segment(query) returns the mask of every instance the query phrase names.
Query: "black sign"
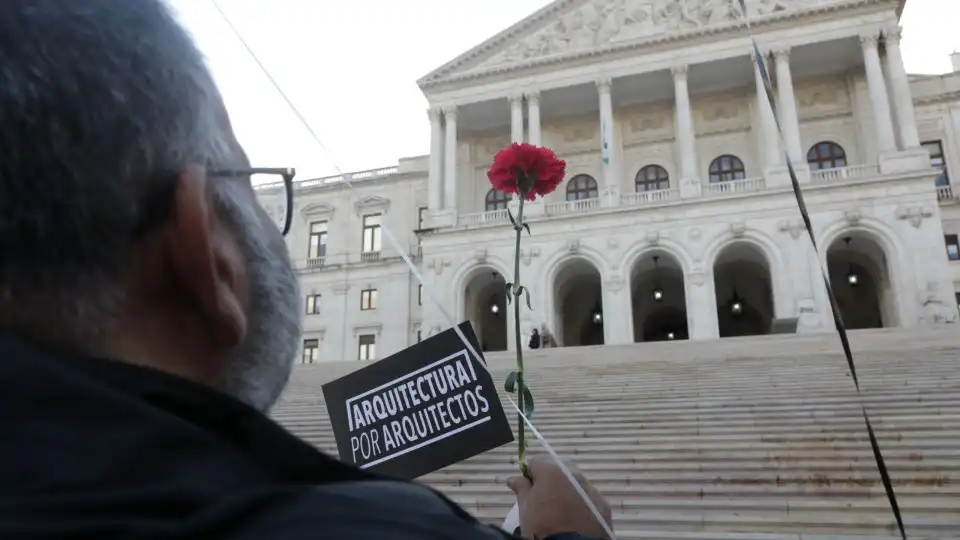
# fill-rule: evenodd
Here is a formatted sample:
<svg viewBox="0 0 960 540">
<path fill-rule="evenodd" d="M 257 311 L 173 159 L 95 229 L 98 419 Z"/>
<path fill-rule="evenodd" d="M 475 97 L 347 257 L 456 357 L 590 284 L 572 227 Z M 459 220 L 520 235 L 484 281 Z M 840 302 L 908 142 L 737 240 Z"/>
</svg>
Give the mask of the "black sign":
<svg viewBox="0 0 960 540">
<path fill-rule="evenodd" d="M 490 374 L 476 361 L 452 328 L 360 370 L 322 386 L 341 460 L 378 473 L 406 479 L 413 479 L 513 441 L 513 436 Z M 480 349 L 470 324 L 466 322 L 458 326 L 478 353 Z"/>
</svg>

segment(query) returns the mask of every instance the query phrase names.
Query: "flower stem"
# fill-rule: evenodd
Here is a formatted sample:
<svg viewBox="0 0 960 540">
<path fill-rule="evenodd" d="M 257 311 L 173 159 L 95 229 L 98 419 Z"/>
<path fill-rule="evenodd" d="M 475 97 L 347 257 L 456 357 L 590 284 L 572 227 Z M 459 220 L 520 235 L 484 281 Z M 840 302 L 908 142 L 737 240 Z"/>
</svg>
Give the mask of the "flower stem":
<svg viewBox="0 0 960 540">
<path fill-rule="evenodd" d="M 520 247 L 523 228 L 523 216 L 524 202 L 526 193 L 521 192 L 519 198 L 518 215 L 514 226 L 516 235 L 514 265 L 514 281 L 512 291 L 514 298 L 514 313 L 517 374 L 517 386 L 518 406 L 520 411 L 524 411 L 524 401 L 525 389 L 520 318 L 521 289 L 520 282 Z M 521 472 L 529 478 L 526 455 L 525 426 L 522 416 L 518 413 L 517 439 L 518 445 L 518 460 Z"/>
</svg>

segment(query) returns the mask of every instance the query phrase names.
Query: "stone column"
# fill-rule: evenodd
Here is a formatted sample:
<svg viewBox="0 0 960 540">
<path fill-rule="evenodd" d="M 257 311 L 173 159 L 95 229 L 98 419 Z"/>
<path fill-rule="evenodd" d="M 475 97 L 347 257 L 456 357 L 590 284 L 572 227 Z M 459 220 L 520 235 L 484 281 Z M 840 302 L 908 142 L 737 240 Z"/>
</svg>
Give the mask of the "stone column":
<svg viewBox="0 0 960 540">
<path fill-rule="evenodd" d="M 509 97 L 511 113 L 511 142 L 523 142 L 523 98 L 522 94 L 518 94 Z"/>
<path fill-rule="evenodd" d="M 632 309 L 631 296 L 627 288 L 627 283 L 622 277 L 614 276 L 602 283 L 602 309 L 604 329 L 604 343 L 609 345 L 633 343 L 633 331 L 630 325 L 632 318 L 630 314 Z"/>
<path fill-rule="evenodd" d="M 443 109 L 445 124 L 445 142 L 444 163 L 445 167 L 444 182 L 444 209 L 455 210 L 457 206 L 457 147 L 458 143 L 457 136 L 457 110 L 455 106 Z"/>
<path fill-rule="evenodd" d="M 614 124 L 611 91 L 612 81 L 607 77 L 596 82 L 599 97 L 601 153 L 604 184 L 605 192 L 610 193 L 612 189 L 619 193 L 619 179 L 617 175 L 616 154 L 614 140 Z"/>
<path fill-rule="evenodd" d="M 431 150 L 429 162 L 428 185 L 428 204 L 430 212 L 435 212 L 442 209 L 442 194 L 443 162 L 444 142 L 443 137 L 442 114 L 441 110 L 436 107 L 432 107 L 428 110 L 428 114 L 431 125 Z"/>
<path fill-rule="evenodd" d="M 789 62 L 789 49 L 782 48 L 774 51 L 776 70 L 778 98 L 780 117 L 780 124 L 783 130 L 783 135 L 787 149 L 787 153 L 794 167 L 797 168 L 806 166 L 806 157 L 801 144 L 798 113 L 792 80 L 792 75 Z"/>
<path fill-rule="evenodd" d="M 878 50 L 878 37 L 874 35 L 862 35 L 860 41 L 864 58 L 867 82 L 873 110 L 878 143 L 878 150 L 880 154 L 896 151 L 896 145 L 887 91 Z"/>
<path fill-rule="evenodd" d="M 895 26 L 884 32 L 884 40 L 886 51 L 887 74 L 894 100 L 895 111 L 899 130 L 901 149 L 906 150 L 920 147 L 920 143 L 914 109 L 907 74 L 904 67 L 900 46 L 902 31 L 899 26 Z"/>
<path fill-rule="evenodd" d="M 540 96 L 539 92 L 526 93 L 526 98 L 528 110 L 528 142 L 533 145 L 538 146 L 542 146 L 541 135 L 540 100 Z"/>
<path fill-rule="evenodd" d="M 754 69 L 758 108 L 761 122 L 761 132 L 764 170 L 770 169 L 781 165 L 779 136 L 773 110 L 767 95 L 761 73 L 756 62 L 756 55 L 751 53 L 751 58 L 754 63 Z"/>
<path fill-rule="evenodd" d="M 695 143 L 695 134 L 687 78 L 688 67 L 684 65 L 672 68 L 674 80 L 676 111 L 676 138 L 678 145 L 681 179 L 680 184 L 681 197 L 694 197 L 699 195 L 700 182 L 698 172 Z"/>
</svg>

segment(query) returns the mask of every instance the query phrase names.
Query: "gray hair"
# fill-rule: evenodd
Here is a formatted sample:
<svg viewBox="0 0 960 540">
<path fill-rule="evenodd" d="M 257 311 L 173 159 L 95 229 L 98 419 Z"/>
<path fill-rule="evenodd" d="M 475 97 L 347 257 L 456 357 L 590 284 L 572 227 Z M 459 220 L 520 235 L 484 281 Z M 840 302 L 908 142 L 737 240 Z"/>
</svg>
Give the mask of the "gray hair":
<svg viewBox="0 0 960 540">
<path fill-rule="evenodd" d="M 230 137 L 222 99 L 198 49 L 161 0 L 1 0 L 0 5 L 0 265 L 0 326 L 51 344 L 93 347 L 113 327 L 120 296 L 121 267 L 129 256 L 136 227 L 152 211 L 147 203 L 171 198 L 176 173 L 188 162 L 230 165 L 242 158 Z"/>
</svg>

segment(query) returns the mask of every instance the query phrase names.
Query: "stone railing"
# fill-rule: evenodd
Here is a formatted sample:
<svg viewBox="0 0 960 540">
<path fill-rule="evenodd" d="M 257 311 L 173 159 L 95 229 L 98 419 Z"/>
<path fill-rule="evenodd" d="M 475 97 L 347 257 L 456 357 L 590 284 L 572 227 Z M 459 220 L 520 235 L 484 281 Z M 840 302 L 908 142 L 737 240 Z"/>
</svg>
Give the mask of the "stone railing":
<svg viewBox="0 0 960 540">
<path fill-rule="evenodd" d="M 348 180 L 351 182 L 383 177 L 398 173 L 399 169 L 397 166 L 390 166 L 381 168 L 324 177 L 299 180 L 294 180 L 294 186 L 295 190 L 342 182 Z M 260 183 L 253 187 L 258 191 L 282 187 L 283 181 L 277 181 L 276 182 Z"/>
<path fill-rule="evenodd" d="M 736 194 L 754 192 L 764 189 L 766 180 L 762 177 L 755 177 L 746 179 L 712 183 L 705 185 L 705 192 L 710 195 L 719 195 Z"/>
<path fill-rule="evenodd" d="M 937 186 L 937 197 L 940 202 L 956 202 L 960 201 L 960 193 L 954 190 L 951 185 L 945 185 L 943 186 Z"/>
<path fill-rule="evenodd" d="M 370 251 L 368 252 L 364 252 L 360 254 L 360 262 L 365 263 L 377 262 L 381 260 L 381 251 Z"/>
<path fill-rule="evenodd" d="M 841 181 L 866 179 L 879 175 L 879 165 L 855 165 L 853 166 L 841 167 L 829 169 L 814 170 L 810 172 L 811 183 L 827 183 Z"/>
<path fill-rule="evenodd" d="M 624 206 L 638 206 L 643 205 L 656 204 L 680 199 L 679 190 L 673 189 L 658 190 L 639 192 L 625 194 L 621 194 L 620 199 L 620 204 Z"/>
<path fill-rule="evenodd" d="M 508 213 L 507 209 L 490 210 L 491 211 L 462 214 L 458 216 L 458 226 L 463 227 L 467 227 L 498 223 L 509 223 Z"/>
<path fill-rule="evenodd" d="M 548 215 L 554 215 L 571 214 L 591 212 L 601 207 L 601 198 L 592 198 L 552 203 L 548 203 L 544 205 L 544 212 Z"/>
<path fill-rule="evenodd" d="M 543 205 L 543 215 L 552 216 L 590 213 L 607 208 L 623 207 L 656 206 L 682 200 L 678 189 L 667 189 L 652 191 L 621 194 L 617 197 L 610 198 L 605 195 L 597 198 L 558 202 L 548 202 Z M 810 171 L 810 183 L 819 186 L 875 178 L 880 175 L 879 165 L 854 165 L 829 169 Z M 702 190 L 705 197 L 717 197 L 748 194 L 763 191 L 767 188 L 765 177 L 753 177 L 740 180 L 703 184 Z M 457 227 L 464 228 L 484 226 L 488 224 L 500 224 L 508 221 L 506 209 L 493 211 L 462 214 L 458 217 Z M 937 196 L 942 203 L 953 202 L 960 202 L 960 191 L 948 186 L 937 186 Z"/>
</svg>

